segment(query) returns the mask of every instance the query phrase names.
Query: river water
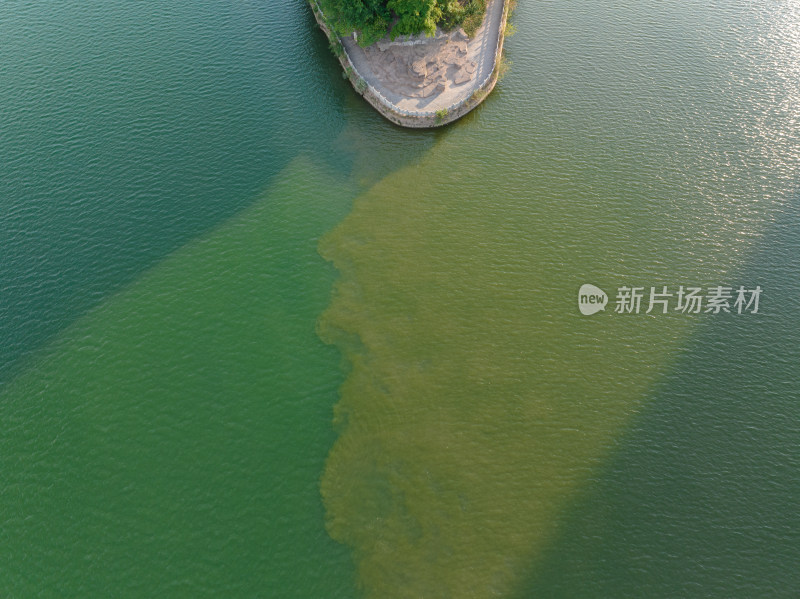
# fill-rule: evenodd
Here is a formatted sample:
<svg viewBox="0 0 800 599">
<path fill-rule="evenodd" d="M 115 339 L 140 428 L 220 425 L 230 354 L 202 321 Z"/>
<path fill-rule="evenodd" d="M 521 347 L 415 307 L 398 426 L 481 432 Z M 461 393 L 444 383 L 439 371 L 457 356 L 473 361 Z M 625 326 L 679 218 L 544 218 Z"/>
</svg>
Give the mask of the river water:
<svg viewBox="0 0 800 599">
<path fill-rule="evenodd" d="M 792 597 L 799 586 L 800 401 L 800 194 L 800 9 L 791 2 L 521 2 L 512 19 L 518 32 L 505 43 L 512 69 L 480 107 L 450 127 L 431 131 L 402 130 L 385 121 L 349 88 L 306 4 L 201 0 L 162 6 L 91 1 L 51 4 L 23 1 L 0 4 L 0 595 L 12 597 L 526 597 Z M 679 287 L 731 287 L 730 312 L 689 313 L 676 310 Z M 606 310 L 587 317 L 578 310 L 578 289 L 587 282 L 608 293 Z M 621 287 L 642 287 L 640 313 L 616 312 Z M 762 290 L 758 308 L 733 304 L 739 287 Z M 650 288 L 674 294 L 648 313 Z"/>
</svg>

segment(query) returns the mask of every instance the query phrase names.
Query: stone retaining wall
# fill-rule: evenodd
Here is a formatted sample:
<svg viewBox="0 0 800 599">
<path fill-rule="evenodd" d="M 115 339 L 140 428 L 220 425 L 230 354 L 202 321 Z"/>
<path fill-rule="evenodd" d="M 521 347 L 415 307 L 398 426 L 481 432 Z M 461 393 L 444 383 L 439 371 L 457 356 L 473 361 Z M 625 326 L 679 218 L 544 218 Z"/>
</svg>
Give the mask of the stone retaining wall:
<svg viewBox="0 0 800 599">
<path fill-rule="evenodd" d="M 501 57 L 510 0 L 504 0 L 503 12 L 499 24 L 498 41 L 493 63 L 493 68 L 490 75 L 482 85 L 470 91 L 470 95 L 456 103 L 455 108 L 433 114 L 421 111 L 417 113 L 400 109 L 389 101 L 363 79 L 349 57 L 345 48 L 327 25 L 324 15 L 315 0 L 309 0 L 312 11 L 319 26 L 332 44 L 339 44 L 342 51 L 338 59 L 344 70 L 350 74 L 350 81 L 357 93 L 363 96 L 379 113 L 392 122 L 400 126 L 412 128 L 430 128 L 442 126 L 459 119 L 480 104 L 488 95 L 497 83 L 498 75 L 498 67 Z"/>
</svg>

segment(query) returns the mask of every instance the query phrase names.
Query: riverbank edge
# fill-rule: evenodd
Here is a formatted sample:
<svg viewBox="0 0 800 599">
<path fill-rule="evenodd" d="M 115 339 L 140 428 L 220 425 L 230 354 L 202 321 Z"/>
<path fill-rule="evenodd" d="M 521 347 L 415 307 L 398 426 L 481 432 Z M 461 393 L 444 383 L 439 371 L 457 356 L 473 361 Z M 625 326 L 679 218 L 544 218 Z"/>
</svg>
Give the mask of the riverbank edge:
<svg viewBox="0 0 800 599">
<path fill-rule="evenodd" d="M 360 95 L 378 112 L 388 120 L 400 126 L 410 128 L 434 128 L 444 126 L 461 118 L 482 103 L 495 87 L 498 79 L 503 50 L 506 26 L 510 6 L 514 0 L 503 0 L 503 11 L 499 26 L 498 42 L 494 57 L 492 75 L 482 86 L 474 90 L 466 101 L 454 110 L 437 112 L 435 116 L 424 115 L 414 116 L 400 113 L 387 106 L 370 88 L 357 72 L 339 37 L 334 35 L 324 15 L 315 0 L 307 0 L 318 25 L 328 39 L 332 50 L 346 74 L 354 90 Z"/>
</svg>

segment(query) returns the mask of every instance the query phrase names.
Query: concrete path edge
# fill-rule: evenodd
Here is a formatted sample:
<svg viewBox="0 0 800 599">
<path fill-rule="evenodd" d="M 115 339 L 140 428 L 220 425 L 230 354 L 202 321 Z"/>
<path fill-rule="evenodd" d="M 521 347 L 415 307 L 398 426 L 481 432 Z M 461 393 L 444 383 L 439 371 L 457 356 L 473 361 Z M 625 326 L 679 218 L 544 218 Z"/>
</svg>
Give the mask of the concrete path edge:
<svg viewBox="0 0 800 599">
<path fill-rule="evenodd" d="M 337 58 L 345 72 L 350 73 L 349 79 L 355 91 L 363 96 L 365 100 L 383 116 L 390 121 L 402 127 L 415 128 L 431 128 L 443 126 L 459 119 L 483 102 L 494 88 L 498 79 L 498 67 L 501 58 L 510 0 L 491 0 L 503 2 L 503 10 L 499 25 L 498 42 L 494 58 L 494 64 L 491 75 L 483 85 L 470 91 L 470 96 L 461 106 L 444 114 L 440 113 L 434 116 L 403 114 L 391 108 L 386 101 L 361 79 L 340 39 L 334 35 L 326 23 L 325 17 L 315 0 L 308 0 L 316 21 L 331 43 L 340 45 L 342 52 Z M 490 13 L 487 8 L 486 19 Z"/>
</svg>

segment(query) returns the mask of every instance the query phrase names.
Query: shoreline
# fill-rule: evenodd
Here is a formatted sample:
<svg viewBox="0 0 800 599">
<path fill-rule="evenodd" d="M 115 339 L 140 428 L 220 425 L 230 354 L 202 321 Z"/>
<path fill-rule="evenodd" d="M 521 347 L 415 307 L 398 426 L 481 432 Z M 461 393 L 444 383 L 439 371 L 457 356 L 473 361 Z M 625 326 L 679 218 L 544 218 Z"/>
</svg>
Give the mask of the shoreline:
<svg viewBox="0 0 800 599">
<path fill-rule="evenodd" d="M 468 88 L 462 96 L 449 107 L 433 111 L 411 111 L 400 107 L 388 99 L 359 73 L 347 48 L 342 39 L 333 34 L 316 0 L 308 0 L 318 25 L 328 38 L 332 51 L 339 61 L 354 90 L 360 95 L 377 111 L 388 120 L 400 126 L 410 128 L 432 128 L 444 126 L 462 117 L 483 102 L 496 85 L 499 74 L 499 67 L 502 56 L 506 26 L 511 0 L 490 0 L 494 2 L 502 2 L 501 14 L 499 19 L 497 45 L 492 57 L 492 68 L 485 80 L 477 86 Z M 495 7 L 491 5 L 487 9 L 480 30 L 487 25 L 487 21 L 490 17 L 490 9 Z"/>
</svg>

